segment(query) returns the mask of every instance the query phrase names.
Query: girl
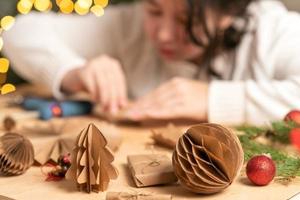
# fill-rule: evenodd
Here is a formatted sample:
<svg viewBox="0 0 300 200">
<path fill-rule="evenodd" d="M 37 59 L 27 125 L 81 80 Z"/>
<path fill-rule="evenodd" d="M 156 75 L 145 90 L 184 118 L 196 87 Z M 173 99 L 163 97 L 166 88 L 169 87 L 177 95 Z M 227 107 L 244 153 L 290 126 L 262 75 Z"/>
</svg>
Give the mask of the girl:
<svg viewBox="0 0 300 200">
<path fill-rule="evenodd" d="M 300 18 L 298 14 L 288 12 L 280 2 L 273 0 L 159 0 L 146 0 L 141 3 L 107 9 L 105 16 L 99 19 L 89 16 L 84 17 L 34 14 L 18 18 L 16 26 L 4 35 L 5 45 L 4 51 L 12 61 L 17 71 L 26 78 L 34 82 L 44 82 L 51 87 L 56 97 L 81 91 L 87 91 L 94 101 L 102 104 L 109 112 L 114 113 L 127 106 L 128 97 L 133 100 L 126 115 L 133 120 L 185 118 L 201 121 L 207 121 L 232 125 L 243 123 L 261 124 L 271 120 L 281 119 L 290 109 L 300 108 Z"/>
</svg>

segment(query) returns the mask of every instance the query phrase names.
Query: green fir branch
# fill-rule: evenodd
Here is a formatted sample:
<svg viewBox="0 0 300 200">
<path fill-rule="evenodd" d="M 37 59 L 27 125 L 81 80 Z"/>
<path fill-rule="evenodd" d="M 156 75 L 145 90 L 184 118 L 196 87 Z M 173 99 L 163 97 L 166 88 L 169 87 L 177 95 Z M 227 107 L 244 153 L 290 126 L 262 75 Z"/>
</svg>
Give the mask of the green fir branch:
<svg viewBox="0 0 300 200">
<path fill-rule="evenodd" d="M 245 161 L 247 161 L 256 155 L 265 154 L 270 154 L 275 162 L 277 167 L 277 176 L 282 177 L 288 179 L 292 178 L 296 176 L 300 176 L 300 157 L 294 157 L 290 156 L 283 152 L 271 146 L 259 143 L 255 139 L 262 136 L 267 138 L 274 142 L 279 142 L 283 144 L 289 144 L 289 133 L 291 129 L 296 127 L 296 124 L 291 122 L 273 122 L 270 128 L 266 127 L 244 126 L 236 128 L 239 132 L 240 131 L 244 132 L 244 134 L 239 136 L 242 145 L 244 150 Z"/>
</svg>

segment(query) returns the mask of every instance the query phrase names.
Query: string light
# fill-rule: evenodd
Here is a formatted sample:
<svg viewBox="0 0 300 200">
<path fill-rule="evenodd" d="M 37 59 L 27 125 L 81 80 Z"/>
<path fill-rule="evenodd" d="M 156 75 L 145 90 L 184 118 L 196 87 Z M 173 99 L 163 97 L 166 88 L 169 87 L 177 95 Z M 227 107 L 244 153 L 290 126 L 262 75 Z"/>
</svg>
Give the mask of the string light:
<svg viewBox="0 0 300 200">
<path fill-rule="evenodd" d="M 34 2 L 33 0 L 20 0 L 17 5 L 17 9 L 19 13 L 23 14 L 27 14 L 32 10 Z"/>
<path fill-rule="evenodd" d="M 100 17 L 104 15 L 104 11 L 103 7 L 99 6 L 100 5 L 96 5 L 92 7 L 91 10 L 92 13 L 97 16 Z"/>
<path fill-rule="evenodd" d="M 9 60 L 5 58 L 0 58 L 0 73 L 7 73 L 9 66 Z"/>
<path fill-rule="evenodd" d="M 2 50 L 3 46 L 3 40 L 1 36 L 0 38 L 0 52 Z"/>
<path fill-rule="evenodd" d="M 2 18 L 0 22 L 1 28 L 6 31 L 10 29 L 14 24 L 15 20 L 15 18 L 11 16 L 6 16 Z"/>
<path fill-rule="evenodd" d="M 67 14 L 68 14 L 72 13 L 74 8 L 74 4 L 73 1 L 69 0 L 61 0 L 59 4 L 58 3 L 58 7 L 59 7 L 61 12 Z"/>
</svg>

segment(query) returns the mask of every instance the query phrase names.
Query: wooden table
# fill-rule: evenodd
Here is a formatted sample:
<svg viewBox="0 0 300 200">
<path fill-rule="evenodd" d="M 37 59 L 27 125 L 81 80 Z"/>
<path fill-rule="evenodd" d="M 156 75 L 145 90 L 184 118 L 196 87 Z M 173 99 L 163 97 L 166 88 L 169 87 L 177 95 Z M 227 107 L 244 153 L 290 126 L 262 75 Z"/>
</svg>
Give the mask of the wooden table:
<svg viewBox="0 0 300 200">
<path fill-rule="evenodd" d="M 242 175 L 235 181 L 233 185 L 223 192 L 215 195 L 206 196 L 193 194 L 187 191 L 178 184 L 166 186 L 152 187 L 140 189 L 135 188 L 129 172 L 127 168 L 127 155 L 142 153 L 163 153 L 171 156 L 172 152 L 169 150 L 153 145 L 151 137 L 150 127 L 124 126 L 119 126 L 119 131 L 122 135 L 123 141 L 118 151 L 115 152 L 115 165 L 118 169 L 120 174 L 118 179 L 110 183 L 109 191 L 128 191 L 128 190 L 153 192 L 161 194 L 172 194 L 175 200 L 180 199 L 201 199 L 212 200 L 216 199 L 225 200 L 284 200 L 288 199 L 300 191 L 300 179 L 297 179 L 287 186 L 277 183 L 273 183 L 265 187 L 258 187 L 252 186 L 244 175 Z M 19 200 L 100 200 L 105 199 L 105 193 L 96 193 L 88 194 L 76 191 L 76 186 L 71 182 L 65 180 L 58 182 L 45 182 L 45 176 L 41 171 L 41 167 L 31 167 L 24 175 L 11 177 L 0 177 L 0 195 L 7 196 Z M 74 130 L 74 134 L 78 134 L 81 130 Z M 87 117 L 81 120 L 90 120 Z"/>
</svg>

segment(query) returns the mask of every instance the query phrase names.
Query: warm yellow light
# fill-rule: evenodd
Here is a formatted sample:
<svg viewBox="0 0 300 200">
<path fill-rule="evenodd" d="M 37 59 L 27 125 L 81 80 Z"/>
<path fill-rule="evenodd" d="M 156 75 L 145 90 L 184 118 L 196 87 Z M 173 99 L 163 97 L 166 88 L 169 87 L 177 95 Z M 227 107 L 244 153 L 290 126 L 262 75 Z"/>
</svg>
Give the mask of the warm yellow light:
<svg viewBox="0 0 300 200">
<path fill-rule="evenodd" d="M 24 14 L 28 14 L 31 10 L 33 6 L 33 1 L 31 0 L 20 0 L 17 5 L 17 9 L 19 13 Z"/>
<path fill-rule="evenodd" d="M 9 60 L 5 58 L 0 58 L 0 73 L 7 73 L 7 72 L 9 68 Z"/>
<path fill-rule="evenodd" d="M 100 17 L 104 15 L 104 10 L 101 6 L 97 5 L 95 6 L 94 6 L 91 8 L 91 12 L 94 14 L 98 17 Z"/>
<path fill-rule="evenodd" d="M 97 5 L 102 6 L 100 7 L 105 8 L 108 4 L 108 0 L 94 0 L 94 4 Z"/>
<path fill-rule="evenodd" d="M 85 8 L 90 8 L 92 6 L 93 2 L 92 0 L 77 0 L 77 3 L 80 7 Z"/>
<path fill-rule="evenodd" d="M 82 0 L 78 0 L 75 4 L 75 8 L 74 8 L 76 13 L 80 15 L 84 15 L 88 13 L 91 5 L 89 5 L 86 1 Z"/>
<path fill-rule="evenodd" d="M 74 5 L 73 1 L 69 0 L 61 0 L 59 4 L 60 9 L 62 13 L 68 14 L 72 13 L 74 9 Z"/>
<path fill-rule="evenodd" d="M 48 10 L 51 4 L 50 0 L 35 0 L 34 5 L 35 8 L 39 11 L 43 12 Z"/>
<path fill-rule="evenodd" d="M 2 18 L 0 24 L 1 24 L 1 28 L 2 28 L 7 31 L 8 30 L 14 25 L 15 19 L 14 17 L 10 16 L 6 16 Z"/>
<path fill-rule="evenodd" d="M 11 84 L 6 84 L 2 86 L 1 89 L 1 93 L 2 95 L 10 93 L 16 90 L 15 86 Z"/>
<path fill-rule="evenodd" d="M 0 38 L 0 52 L 2 50 L 3 46 L 3 40 L 1 36 Z"/>
</svg>

